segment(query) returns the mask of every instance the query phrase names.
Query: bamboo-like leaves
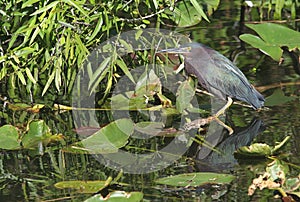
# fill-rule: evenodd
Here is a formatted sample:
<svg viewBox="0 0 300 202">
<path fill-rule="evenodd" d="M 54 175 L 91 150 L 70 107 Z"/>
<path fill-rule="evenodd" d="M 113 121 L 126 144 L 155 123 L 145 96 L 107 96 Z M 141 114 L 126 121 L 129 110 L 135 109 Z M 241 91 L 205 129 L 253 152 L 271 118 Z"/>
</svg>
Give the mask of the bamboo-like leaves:
<svg viewBox="0 0 300 202">
<path fill-rule="evenodd" d="M 73 7 L 74 7 L 80 11 L 85 17 L 89 18 L 89 16 L 83 8 L 77 3 L 79 1 L 75 2 L 77 1 L 67 0 L 61 0 L 64 2 L 72 6 Z"/>
<path fill-rule="evenodd" d="M 191 4 L 193 5 L 196 10 L 200 15 L 201 16 L 207 21 L 209 22 L 209 20 L 204 12 L 202 8 L 196 0 L 190 0 Z"/>
<path fill-rule="evenodd" d="M 121 1 L 113 2 L 102 2 L 101 6 L 96 4 L 95 1 L 90 1 L 91 7 L 84 6 L 84 1 L 66 0 L 56 0 L 48 2 L 43 2 L 36 0 L 20 1 L 16 6 L 5 0 L 0 6 L 4 6 L 7 10 L 0 10 L 3 16 L 1 24 L 3 27 L 5 37 L 11 37 L 6 40 L 4 54 L 0 56 L 0 60 L 2 65 L 0 73 L 0 80 L 9 75 L 11 76 L 10 82 L 18 82 L 11 85 L 13 91 L 20 85 L 33 84 L 35 85 L 27 85 L 26 90 L 30 91 L 34 88 L 40 87 L 43 89 L 33 91 L 44 95 L 50 90 L 60 91 L 62 84 L 66 84 L 66 91 L 71 92 L 73 83 L 75 82 L 76 72 L 84 63 L 87 57 L 90 53 L 89 50 L 97 43 L 102 42 L 102 37 L 110 38 L 114 32 L 114 35 L 120 34 L 124 26 L 124 16 L 130 16 L 135 17 L 140 1 L 134 0 L 135 4 L 129 4 L 123 5 Z M 146 40 L 143 30 L 140 29 L 135 36 L 137 41 L 143 40 L 144 44 L 140 47 L 136 47 L 125 39 L 116 37 L 120 46 L 116 52 L 112 54 L 112 58 L 102 58 L 103 62 L 90 72 L 89 90 L 95 92 L 101 81 L 105 80 L 105 94 L 108 94 L 114 83 L 117 82 L 120 71 L 126 75 L 132 81 L 134 81 L 127 63 L 122 56 L 126 53 L 132 52 L 138 48 L 141 50 L 151 47 L 155 42 L 150 39 Z M 203 5 L 208 5 L 210 9 L 216 5 L 216 0 L 209 4 L 205 1 L 190 0 L 188 3 L 195 13 L 198 13 L 196 18 L 203 18 L 208 20 L 205 13 L 202 9 Z M 187 16 L 186 21 L 179 21 L 185 24 L 193 14 L 189 14 L 181 7 L 171 2 L 166 2 L 167 6 L 176 7 L 174 11 L 178 11 L 178 16 L 182 19 Z M 160 1 L 155 1 L 151 3 L 146 2 L 145 5 L 152 9 L 155 15 L 164 15 L 160 12 L 157 12 L 162 2 Z M 141 28 L 149 25 L 150 19 L 141 19 Z M 128 26 L 133 27 L 137 26 L 135 22 L 128 21 Z M 147 52 L 139 59 L 144 60 L 148 60 Z M 121 9 L 128 14 L 121 17 L 119 15 Z M 173 13 L 165 13 L 164 16 L 169 15 L 173 15 Z M 148 13 L 138 14 L 145 17 Z M 175 16 L 174 21 L 179 22 Z M 112 48 L 109 52 L 115 52 Z"/>
<path fill-rule="evenodd" d="M 106 58 L 105 58 L 99 66 L 95 72 L 90 79 L 89 84 L 90 85 L 88 85 L 91 92 L 93 92 L 96 88 L 98 85 L 102 80 L 107 72 L 108 71 L 104 71 L 107 67 L 111 61 L 112 59 L 112 57 L 110 56 Z"/>
<path fill-rule="evenodd" d="M 101 13 L 100 13 L 98 21 L 96 26 L 92 34 L 88 39 L 87 43 L 88 43 L 94 39 L 100 31 L 103 24 L 103 19 Z"/>
<path fill-rule="evenodd" d="M 32 83 L 36 84 L 36 80 L 35 79 L 31 73 L 30 69 L 26 67 L 25 70 L 26 74 L 28 78 Z"/>
<path fill-rule="evenodd" d="M 35 12 L 30 15 L 32 16 L 37 15 L 46 11 L 47 11 L 52 8 L 56 6 L 60 1 L 55 1 L 45 6 L 40 9 L 36 10 Z"/>
</svg>

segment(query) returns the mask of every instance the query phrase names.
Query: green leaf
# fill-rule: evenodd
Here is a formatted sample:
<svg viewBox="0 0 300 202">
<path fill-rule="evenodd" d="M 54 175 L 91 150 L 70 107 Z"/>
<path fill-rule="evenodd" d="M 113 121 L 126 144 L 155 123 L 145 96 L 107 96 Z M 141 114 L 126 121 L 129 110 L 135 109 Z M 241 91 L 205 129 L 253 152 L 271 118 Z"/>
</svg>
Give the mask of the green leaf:
<svg viewBox="0 0 300 202">
<path fill-rule="evenodd" d="M 24 1 L 21 8 L 22 8 L 22 9 L 26 7 L 30 7 L 34 5 L 33 4 L 40 1 L 41 0 L 26 0 L 28 1 Z"/>
<path fill-rule="evenodd" d="M 286 179 L 284 188 L 289 192 L 299 189 L 300 185 L 300 178 L 298 177 L 294 177 L 296 178 L 290 178 Z"/>
<path fill-rule="evenodd" d="M 283 141 L 278 143 L 273 147 L 269 146 L 268 144 L 262 143 L 255 143 L 249 146 L 245 146 L 238 148 L 236 152 L 234 153 L 242 157 L 243 156 L 262 157 L 273 155 L 284 146 L 286 142 L 290 139 L 290 136 L 287 136 Z"/>
<path fill-rule="evenodd" d="M 134 79 L 127 66 L 124 61 L 120 56 L 116 61 L 116 63 L 122 70 L 129 79 L 134 83 L 135 83 Z"/>
<path fill-rule="evenodd" d="M 281 19 L 281 13 L 285 3 L 285 0 L 276 0 L 275 8 L 274 19 Z"/>
<path fill-rule="evenodd" d="M 42 141 L 44 140 L 48 140 L 49 139 L 51 135 L 49 127 L 46 124 L 43 120 L 34 120 L 29 123 L 27 127 L 28 127 L 28 131 L 22 138 L 22 143 L 23 147 L 28 149 L 37 147 L 37 144 Z"/>
<path fill-rule="evenodd" d="M 284 163 L 277 159 L 276 158 L 273 162 L 266 167 L 266 172 L 270 174 L 269 180 L 270 179 L 271 181 L 282 180 L 283 182 L 287 179 L 285 177 L 288 172 L 289 174 L 289 169 L 288 164 Z"/>
<path fill-rule="evenodd" d="M 26 74 L 30 81 L 34 84 L 36 84 L 36 81 L 31 73 L 31 70 L 30 72 L 29 68 L 26 67 L 25 70 Z"/>
<path fill-rule="evenodd" d="M 40 28 L 38 27 L 36 27 L 35 30 L 32 35 L 30 40 L 29 45 L 30 45 L 34 42 L 36 37 L 40 32 Z"/>
<path fill-rule="evenodd" d="M 265 106 L 277 106 L 282 105 L 286 103 L 294 100 L 298 98 L 297 97 L 285 96 L 283 91 L 280 89 L 276 89 L 271 96 L 267 97 L 266 99 Z"/>
<path fill-rule="evenodd" d="M 237 149 L 236 153 L 243 156 L 255 156 L 253 157 L 259 156 L 263 157 L 268 156 L 272 154 L 272 150 L 270 146 L 266 144 L 262 143 L 255 143 L 249 146 L 244 146 Z"/>
<path fill-rule="evenodd" d="M 18 77 L 23 85 L 26 85 L 27 83 L 23 74 L 21 71 L 17 71 L 17 73 Z"/>
<path fill-rule="evenodd" d="M 98 131 L 92 135 L 85 139 L 84 139 L 80 142 L 73 145 L 71 149 L 76 149 L 88 152 L 93 154 L 96 153 L 114 153 L 120 148 L 126 145 L 127 143 L 128 138 L 132 135 L 134 128 L 133 122 L 129 119 L 120 119 L 113 122 L 102 128 Z"/>
<path fill-rule="evenodd" d="M 87 43 L 88 43 L 94 39 L 97 35 L 101 29 L 103 24 L 103 20 L 102 15 L 100 12 L 97 24 L 91 36 L 87 38 L 89 39 L 88 40 Z"/>
<path fill-rule="evenodd" d="M 196 0 L 190 0 L 191 4 L 193 5 L 196 10 L 199 15 L 200 13 L 200 16 L 204 18 L 207 22 L 210 22 L 203 10 L 202 8 Z"/>
<path fill-rule="evenodd" d="M 44 6 L 40 9 L 29 15 L 31 16 L 39 14 L 44 12 L 56 6 L 60 1 L 55 1 L 51 3 L 45 6 Z"/>
<path fill-rule="evenodd" d="M 177 175 L 163 178 L 156 180 L 157 183 L 162 184 L 173 186 L 180 186 L 184 187 L 189 186 L 194 186 L 194 187 L 198 186 L 202 186 L 208 184 L 225 184 L 230 183 L 234 178 L 235 180 L 235 176 L 228 174 L 224 174 L 208 172 L 197 172 L 199 173 L 195 173 L 181 174 Z"/>
<path fill-rule="evenodd" d="M 204 1 L 207 5 L 207 11 L 208 15 L 212 15 L 214 10 L 215 10 L 217 9 L 220 2 L 220 0 L 204 0 Z"/>
<path fill-rule="evenodd" d="M 88 18 L 89 18 L 89 16 L 81 6 L 77 4 L 77 2 L 70 0 L 62 0 L 62 2 L 64 2 L 76 8 L 77 9 L 84 15 Z"/>
<path fill-rule="evenodd" d="M 54 186 L 59 189 L 75 189 L 79 191 L 77 192 L 84 193 L 96 193 L 106 187 L 107 187 L 108 184 L 104 181 L 97 180 L 93 181 L 83 181 L 75 180 L 73 181 L 62 181 L 55 184 Z"/>
<path fill-rule="evenodd" d="M 270 56 L 275 60 L 279 61 L 283 51 L 279 48 L 286 46 L 290 51 L 296 48 L 300 48 L 300 33 L 296 31 L 281 25 L 270 23 L 264 23 L 262 24 L 246 24 L 246 26 L 255 31 L 259 36 L 259 37 L 249 34 L 244 34 L 240 36 L 240 39 L 248 43 L 254 47 L 259 48 L 261 51 Z"/>
<path fill-rule="evenodd" d="M 62 70 L 61 69 L 63 61 L 62 56 L 61 54 L 54 63 L 55 69 L 55 85 L 58 92 L 60 91 L 60 89 L 62 81 L 61 74 Z"/>
<path fill-rule="evenodd" d="M 180 2 L 178 6 L 175 8 L 174 9 L 173 14 L 174 18 L 173 20 L 177 23 L 179 27 L 187 27 L 192 26 L 198 24 L 201 20 L 201 16 L 199 15 L 194 7 L 186 7 L 184 1 L 182 2 Z"/>
<path fill-rule="evenodd" d="M 5 125 L 1 127 L 0 128 L 0 148 L 2 149 L 13 150 L 18 149 L 22 146 L 20 146 L 19 135 L 17 130 L 14 126 L 10 125 Z"/>
<path fill-rule="evenodd" d="M 100 195 L 102 194 L 97 194 L 84 201 L 87 202 L 138 202 L 142 201 L 143 197 L 143 193 L 139 192 L 132 192 L 128 193 L 123 191 L 115 191 L 106 196 L 105 198 Z"/>
<path fill-rule="evenodd" d="M 0 71 L 0 82 L 6 75 L 7 77 L 7 68 L 6 67 L 2 67 L 2 69 Z"/>
<path fill-rule="evenodd" d="M 246 24 L 246 26 L 252 29 L 257 32 L 260 37 L 267 43 L 276 46 L 286 46 L 291 50 L 295 48 L 299 48 L 300 46 L 300 33 L 284 26 L 272 23 L 266 23 L 262 24 Z"/>
<path fill-rule="evenodd" d="M 15 55 L 18 57 L 25 57 L 30 54 L 32 54 L 35 50 L 35 48 L 27 47 L 25 47 L 21 49 L 16 51 L 15 50 Z"/>
<path fill-rule="evenodd" d="M 268 44 L 259 37 L 251 34 L 242 34 L 244 35 L 240 35 L 240 39 L 248 43 L 252 46 L 259 49 L 265 54 L 271 57 L 275 60 L 279 61 L 283 52 L 283 51 L 280 47 L 272 45 L 273 44 Z"/>
<path fill-rule="evenodd" d="M 162 90 L 162 85 L 160 79 L 155 73 L 153 69 L 148 70 L 147 68 L 145 71 L 140 77 L 136 83 L 135 90 L 135 96 L 138 97 L 143 97 L 148 96 L 146 97 L 151 97 L 156 93 L 160 93 Z"/>
<path fill-rule="evenodd" d="M 43 90 L 42 95 L 42 96 L 46 93 L 52 82 L 55 76 L 56 71 L 53 71 L 48 80 L 47 81 L 47 82 Z"/>
<path fill-rule="evenodd" d="M 200 4 L 204 4 L 204 5 L 207 9 L 208 14 L 210 15 L 214 12 L 212 11 L 218 8 L 219 0 L 201 0 L 203 1 L 195 0 L 190 0 L 189 2 L 187 1 L 179 1 L 174 9 L 170 11 L 167 11 L 163 14 L 169 14 L 178 25 L 180 27 L 187 27 L 195 25 L 199 23 L 202 19 L 203 18 L 208 22 L 210 21 L 209 20 L 203 9 L 202 5 Z"/>
<path fill-rule="evenodd" d="M 114 110 L 129 110 L 129 99 L 122 94 L 117 94 L 115 95 L 114 95 L 110 98 L 111 102 L 111 108 Z"/>
<path fill-rule="evenodd" d="M 100 81 L 99 80 L 101 74 L 102 76 L 104 72 L 104 68 L 105 70 L 111 61 L 112 59 L 112 57 L 108 57 L 104 59 L 99 66 L 96 71 L 95 71 L 90 79 L 88 87 L 90 89 L 95 89 L 95 86 L 99 86 L 98 85 Z"/>
</svg>

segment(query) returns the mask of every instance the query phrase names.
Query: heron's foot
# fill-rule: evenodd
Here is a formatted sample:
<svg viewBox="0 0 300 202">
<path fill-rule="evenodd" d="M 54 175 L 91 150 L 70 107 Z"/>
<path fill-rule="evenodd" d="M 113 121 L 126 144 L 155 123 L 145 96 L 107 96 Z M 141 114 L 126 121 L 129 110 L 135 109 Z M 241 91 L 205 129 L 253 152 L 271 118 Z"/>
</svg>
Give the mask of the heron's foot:
<svg viewBox="0 0 300 202">
<path fill-rule="evenodd" d="M 219 117 L 213 116 L 211 116 L 207 118 L 201 118 L 197 119 L 185 124 L 183 127 L 183 128 L 185 131 L 189 131 L 189 130 L 197 128 L 198 129 L 202 129 L 203 127 L 204 126 L 208 124 L 212 121 L 214 120 L 220 125 L 227 129 L 229 133 L 230 136 L 234 131 L 231 127 L 227 125 L 218 118 Z"/>
<path fill-rule="evenodd" d="M 192 129 L 198 128 L 198 129 L 203 127 L 204 126 L 208 124 L 213 120 L 215 119 L 213 118 L 215 117 L 211 116 L 207 118 L 201 118 L 197 119 L 185 124 L 183 127 L 184 130 L 187 131 L 191 130 Z"/>
<path fill-rule="evenodd" d="M 220 125 L 227 129 L 229 133 L 229 135 L 233 134 L 234 130 L 229 126 L 227 125 L 218 118 L 219 117 L 214 116 L 214 120 Z"/>
</svg>

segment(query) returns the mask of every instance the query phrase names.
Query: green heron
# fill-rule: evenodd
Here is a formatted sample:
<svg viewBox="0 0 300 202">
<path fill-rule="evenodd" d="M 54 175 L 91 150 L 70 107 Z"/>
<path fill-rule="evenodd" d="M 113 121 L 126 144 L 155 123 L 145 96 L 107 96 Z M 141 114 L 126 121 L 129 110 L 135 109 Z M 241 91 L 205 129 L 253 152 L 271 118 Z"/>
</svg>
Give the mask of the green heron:
<svg viewBox="0 0 300 202">
<path fill-rule="evenodd" d="M 218 52 L 202 44 L 193 42 L 185 45 L 179 48 L 163 50 L 163 52 L 174 53 L 181 53 L 184 57 L 184 64 L 186 72 L 189 74 L 195 75 L 198 80 L 199 84 L 204 87 L 207 91 L 217 97 L 227 101 L 227 103 L 222 109 L 217 112 L 215 116 L 217 117 L 221 114 L 231 105 L 233 101 L 232 99 L 236 99 L 250 104 L 252 108 L 257 109 L 261 109 L 264 105 L 264 98 L 249 82 L 243 73 L 227 58 Z"/>
</svg>

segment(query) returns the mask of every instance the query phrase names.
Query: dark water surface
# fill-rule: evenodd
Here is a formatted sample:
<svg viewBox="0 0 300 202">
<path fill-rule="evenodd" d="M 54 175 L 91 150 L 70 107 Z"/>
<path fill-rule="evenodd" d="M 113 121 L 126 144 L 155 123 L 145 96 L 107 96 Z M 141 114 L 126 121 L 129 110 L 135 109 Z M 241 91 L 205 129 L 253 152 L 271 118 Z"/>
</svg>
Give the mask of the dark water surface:
<svg viewBox="0 0 300 202">
<path fill-rule="evenodd" d="M 293 164 L 300 165 L 300 85 L 286 84 L 292 82 L 300 82 L 300 76 L 295 73 L 290 59 L 285 54 L 286 60 L 280 65 L 257 50 L 246 44 L 242 44 L 238 38 L 241 31 L 239 22 L 240 18 L 240 10 L 232 8 L 230 1 L 221 2 L 220 8 L 214 13 L 210 23 L 203 22 L 199 25 L 182 31 L 178 29 L 181 33 L 189 34 L 193 40 L 210 46 L 232 60 L 242 70 L 253 85 L 257 87 L 266 98 L 269 110 L 257 111 L 234 104 L 226 113 L 226 123 L 234 128 L 235 132 L 231 137 L 228 132 L 218 125 L 213 123 L 209 126 L 209 130 L 216 132 L 204 136 L 205 140 L 218 148 L 223 154 L 216 153 L 207 148 L 199 148 L 195 142 L 186 154 L 172 165 L 164 169 L 148 174 L 124 174 L 119 181 L 128 184 L 123 186 L 119 185 L 113 186 L 110 190 L 140 191 L 144 193 L 144 198 L 150 201 L 210 201 L 214 198 L 218 201 L 250 201 L 273 200 L 273 192 L 268 190 L 258 191 L 251 198 L 247 194 L 248 187 L 256 176 L 256 169 L 263 171 L 266 162 L 259 159 L 246 159 L 238 160 L 234 158 L 233 153 L 239 146 L 248 145 L 255 142 L 266 143 L 272 146 L 281 141 L 287 136 L 292 136 L 280 153 L 287 155 L 288 161 Z M 71 200 L 82 201 L 91 195 L 75 193 L 71 190 L 58 190 L 52 184 L 62 180 L 105 180 L 110 176 L 115 177 L 119 172 L 108 168 L 99 163 L 93 156 L 69 153 L 63 154 L 56 149 L 55 151 L 46 151 L 44 156 L 34 155 L 29 152 L 1 152 L 0 163 L 0 179 L 2 188 L 0 190 L 0 201 L 42 201 L 47 200 L 51 201 L 59 198 L 63 201 Z M 155 184 L 154 179 L 167 176 L 196 171 L 206 171 L 227 173 L 234 174 L 236 178 L 231 185 L 217 186 L 208 185 L 200 188 L 173 188 Z M 72 129 L 72 118 L 71 113 L 57 114 L 50 112 L 38 116 L 47 120 L 54 133 L 58 132 L 70 137 L 77 138 Z M 296 98 L 286 103 L 282 97 L 269 99 L 275 91 L 282 92 L 288 97 Z M 298 175 L 299 170 L 291 169 L 289 174 Z M 68 138 L 67 144 L 72 143 L 72 138 Z M 249 31 L 245 27 L 243 31 Z M 26 191 L 23 187 L 29 187 Z"/>
</svg>

